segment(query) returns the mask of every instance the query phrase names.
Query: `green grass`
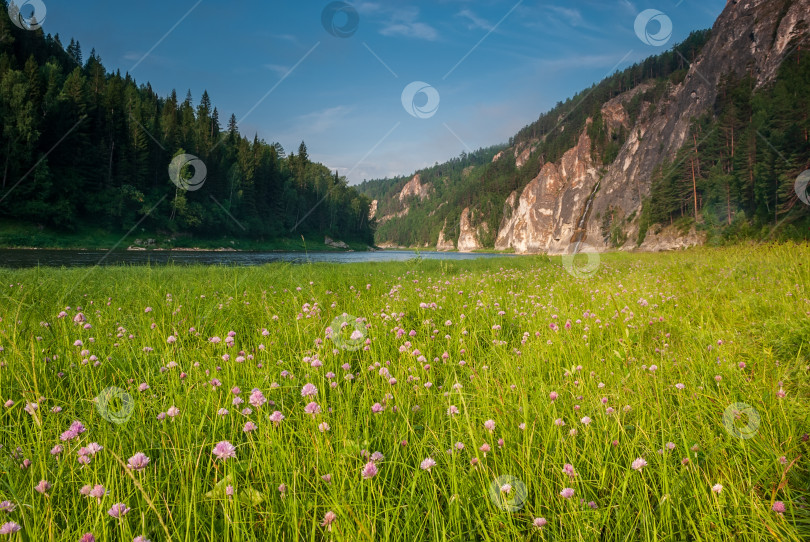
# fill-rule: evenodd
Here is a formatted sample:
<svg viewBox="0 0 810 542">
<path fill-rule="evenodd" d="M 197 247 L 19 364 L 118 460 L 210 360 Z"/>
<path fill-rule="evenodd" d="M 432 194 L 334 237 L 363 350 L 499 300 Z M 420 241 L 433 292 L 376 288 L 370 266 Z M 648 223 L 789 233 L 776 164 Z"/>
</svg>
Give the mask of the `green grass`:
<svg viewBox="0 0 810 542">
<path fill-rule="evenodd" d="M 415 260 L 403 263 L 276 265 L 252 268 L 172 267 L 0 270 L 0 402 L 15 401 L 0 409 L 0 499 L 16 504 L 14 512 L 0 512 L 0 522 L 15 521 L 22 529 L 8 539 L 76 541 L 88 531 L 99 540 L 249 540 L 604 540 L 797 541 L 810 539 L 809 421 L 810 245 L 785 245 L 694 250 L 662 254 L 604 254 L 594 277 L 575 280 L 557 258 L 529 257 L 463 261 Z M 327 326 L 343 312 L 366 319 L 368 348 L 351 349 L 350 327 L 337 342 L 324 336 Z M 527 499 L 508 512 L 489 498 L 487 489 L 496 477 L 509 475 L 525 484 Z M 132 397 L 132 413 L 124 423 L 112 423 L 101 414 L 121 410 L 120 398 L 106 412 L 93 400 L 109 387 L 121 388 Z M 752 405 L 761 421 L 749 440 L 733 433 L 752 419 L 745 414 L 726 429 L 723 412 L 738 401 Z M 376 476 L 364 481 L 362 451 L 383 453 Z M 236 446 L 236 458 L 218 462 L 211 452 L 216 443 L 227 440 Z M 253 387 L 274 402 L 241 414 Z M 86 467 L 78 462 L 78 449 L 95 441 L 103 447 Z M 84 484 L 101 484 L 110 491 L 100 502 L 79 493 Z M 88 430 L 67 443 L 59 437 L 78 419 Z M 151 459 L 139 473 L 124 466 L 139 451 Z M 132 509 L 121 521 L 106 512 L 119 501 Z M 328 510 L 337 514 L 330 533 L 320 525 Z M 307 382 L 317 386 L 317 397 L 303 398 L 300 392 Z M 313 417 L 303 411 L 309 401 L 317 402 L 322 412 Z M 79 306 L 91 328 L 72 322 Z M 277 427 L 267 418 L 277 409 L 286 417 Z M 53 485 L 44 496 L 34 489 L 42 479 Z M 438 463 L 428 472 L 419 468 L 427 456 Z M 638 472 L 630 465 L 641 456 L 649 464 Z M 774 501 L 785 503 L 784 516 L 772 511 Z M 227 332 L 235 331 L 235 346 L 225 347 Z M 562 470 L 569 462 L 578 475 L 570 479 Z M 576 492 L 569 501 L 559 495 L 566 486 Z M 157 420 L 174 405 L 179 416 Z M 245 404 L 232 405 L 236 385 Z M 65 447 L 58 457 L 48 453 L 57 443 Z M 540 516 L 549 522 L 541 530 L 532 524 Z M 34 401 L 40 407 L 31 415 L 24 408 Z M 224 494 L 228 484 L 236 488 L 233 499 Z M 316 353 L 322 367 L 307 364 Z M 250 420 L 258 429 L 242 431 Z"/>
</svg>

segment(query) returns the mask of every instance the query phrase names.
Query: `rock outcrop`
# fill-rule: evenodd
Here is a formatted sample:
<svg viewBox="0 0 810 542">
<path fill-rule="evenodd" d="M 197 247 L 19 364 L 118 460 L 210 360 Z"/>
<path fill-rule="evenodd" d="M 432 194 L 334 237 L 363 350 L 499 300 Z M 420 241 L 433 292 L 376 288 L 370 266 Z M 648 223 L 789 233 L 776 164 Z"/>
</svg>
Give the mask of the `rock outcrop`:
<svg viewBox="0 0 810 542">
<path fill-rule="evenodd" d="M 638 239 L 638 223 L 643 199 L 650 194 L 652 174 L 657 165 L 672 160 L 682 145 L 700 143 L 686 140 L 692 120 L 706 112 L 715 102 L 722 78 L 731 73 L 742 76 L 749 72 L 755 75 L 757 87 L 773 80 L 794 36 L 808 33 L 810 18 L 810 0 L 797 0 L 785 4 L 766 0 L 730 1 L 714 26 L 711 37 L 681 83 L 671 84 L 655 106 L 643 105 L 635 125 L 631 127 L 626 105 L 637 93 L 646 91 L 653 83 L 640 85 L 606 102 L 602 108 L 602 117 L 610 134 L 625 129 L 628 136 L 615 161 L 598 171 L 591 159 L 591 145 L 586 131 L 580 136 L 577 146 L 567 152 L 557 164 L 546 163 L 536 177 L 524 188 L 519 197 L 513 192 L 506 201 L 504 216 L 497 235 L 495 249 L 513 248 L 517 253 L 538 252 L 561 253 L 573 242 L 583 242 L 599 250 L 612 248 L 600 217 L 618 217 L 627 246 L 635 247 Z M 638 248 L 642 250 L 669 250 L 702 243 L 702 237 L 695 232 L 683 234 L 675 230 L 659 227 L 660 233 L 649 232 Z M 527 148 L 515 148 L 516 156 L 521 156 Z"/>
<path fill-rule="evenodd" d="M 646 92 L 656 85 L 652 82 L 645 82 L 628 91 L 625 92 L 603 104 L 601 111 L 602 118 L 607 130 L 609 137 L 623 129 L 628 131 L 632 128 L 630 117 L 625 108 L 625 104 L 634 98 L 638 94 Z"/>
<path fill-rule="evenodd" d="M 517 253 L 559 252 L 565 249 L 581 218 L 577 213 L 597 183 L 597 171 L 592 162 L 590 139 L 584 131 L 579 140 L 578 145 L 564 154 L 559 164 L 546 163 L 538 174 L 523 190 L 518 199 L 514 191 L 506 201 L 507 208 L 495 242 L 495 249 L 500 250 L 514 249 Z"/>
<path fill-rule="evenodd" d="M 447 227 L 447 220 L 445 219 L 442 229 L 440 230 L 436 250 L 439 251 L 451 251 L 455 249 L 455 246 L 452 240 L 445 237 L 445 230 Z"/>
<path fill-rule="evenodd" d="M 661 228 L 657 227 L 654 230 L 647 232 L 643 242 L 639 247 L 641 250 L 653 252 L 682 249 L 702 245 L 705 241 L 705 236 L 700 234 L 693 226 L 685 235 L 676 228 L 671 226 Z"/>
<path fill-rule="evenodd" d="M 536 138 L 520 144 L 515 147 L 514 152 L 516 163 L 516 167 L 519 169 L 523 167 L 536 149 L 539 142 Z"/>
<path fill-rule="evenodd" d="M 480 238 L 480 233 L 489 233 L 489 228 L 486 222 L 482 223 L 476 227 L 472 225 L 470 208 L 466 208 L 461 212 L 460 223 L 460 233 L 457 245 L 459 252 L 471 252 L 483 248 Z"/>
<path fill-rule="evenodd" d="M 396 197 L 399 203 L 404 209 L 394 213 L 390 213 L 378 218 L 378 223 L 382 224 L 394 218 L 398 218 L 406 216 L 409 212 L 410 208 L 407 203 L 408 199 L 415 196 L 422 200 L 430 196 L 430 192 L 432 187 L 428 184 L 421 184 L 421 174 L 415 174 L 411 180 L 406 183 Z M 371 205 L 371 214 L 370 219 L 376 215 L 378 208 L 378 203 L 375 199 Z"/>
<path fill-rule="evenodd" d="M 324 240 L 324 244 L 332 248 L 347 249 L 351 248 L 345 242 L 339 241 L 334 240 L 327 236 L 326 236 Z"/>
<path fill-rule="evenodd" d="M 408 198 L 415 196 L 422 200 L 428 197 L 430 192 L 430 185 L 428 184 L 423 185 L 421 182 L 421 174 L 416 174 L 402 189 L 399 194 L 398 198 L 400 202 L 404 202 Z"/>
<path fill-rule="evenodd" d="M 388 214 L 383 216 L 378 219 L 378 224 L 382 224 L 394 218 L 399 218 L 403 217 L 407 215 L 410 209 L 407 207 L 401 211 L 394 213 Z"/>
</svg>

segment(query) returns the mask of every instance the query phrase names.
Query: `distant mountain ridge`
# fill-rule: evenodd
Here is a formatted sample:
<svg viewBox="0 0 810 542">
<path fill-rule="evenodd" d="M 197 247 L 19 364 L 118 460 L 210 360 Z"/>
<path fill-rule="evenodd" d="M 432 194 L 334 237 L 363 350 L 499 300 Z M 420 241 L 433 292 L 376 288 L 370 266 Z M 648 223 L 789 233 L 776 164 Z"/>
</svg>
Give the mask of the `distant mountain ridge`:
<svg viewBox="0 0 810 542">
<path fill-rule="evenodd" d="M 797 176 L 810 167 L 810 144 L 808 140 L 810 101 L 810 0 L 731 0 L 710 31 L 695 32 L 674 48 L 614 75 L 556 107 L 520 131 L 505 147 L 492 147 L 419 172 L 412 178 L 366 182 L 357 187 L 373 199 L 377 224 L 376 241 L 380 245 L 434 247 L 467 251 L 488 248 L 526 253 L 568 251 L 572 245 L 584 243 L 598 249 L 668 249 L 738 238 L 770 235 L 776 225 L 780 236 L 808 236 L 810 209 L 799 201 L 792 187 Z M 421 185 L 419 197 L 413 197 L 412 182 Z"/>
</svg>

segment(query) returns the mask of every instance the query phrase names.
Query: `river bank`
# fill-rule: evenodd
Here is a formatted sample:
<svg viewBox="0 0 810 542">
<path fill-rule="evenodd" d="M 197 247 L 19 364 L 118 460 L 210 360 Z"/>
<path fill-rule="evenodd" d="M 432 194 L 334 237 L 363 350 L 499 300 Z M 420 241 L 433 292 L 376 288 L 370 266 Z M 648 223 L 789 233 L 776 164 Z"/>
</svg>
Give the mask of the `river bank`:
<svg viewBox="0 0 810 542">
<path fill-rule="evenodd" d="M 59 231 L 36 224 L 2 220 L 0 224 L 0 248 L 20 250 L 45 250 L 92 251 L 105 250 L 201 252 L 217 251 L 225 252 L 298 252 L 323 251 L 327 252 L 372 251 L 380 249 L 360 240 L 335 238 L 321 233 L 310 233 L 302 235 L 271 239 L 251 239 L 226 236 L 205 238 L 181 233 L 148 231 L 141 229 L 128 232 L 112 232 L 101 228 L 85 227 L 77 231 Z"/>
</svg>

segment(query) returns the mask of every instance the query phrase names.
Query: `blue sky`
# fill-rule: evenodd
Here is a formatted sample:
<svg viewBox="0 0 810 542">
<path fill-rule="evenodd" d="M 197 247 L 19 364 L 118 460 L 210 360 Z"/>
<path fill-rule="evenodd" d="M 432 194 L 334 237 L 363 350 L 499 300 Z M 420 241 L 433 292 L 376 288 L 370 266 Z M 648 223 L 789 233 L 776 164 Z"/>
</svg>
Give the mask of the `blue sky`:
<svg viewBox="0 0 810 542">
<path fill-rule="evenodd" d="M 225 122 L 234 113 L 244 134 L 278 142 L 291 152 L 305 139 L 311 157 L 348 176 L 351 184 L 367 179 L 406 174 L 470 150 L 503 142 L 557 103 L 617 70 L 674 45 L 693 30 L 710 27 L 725 5 L 725 0 L 584 0 L 575 2 L 523 0 L 356 1 L 335 14 L 329 29 L 347 27 L 347 38 L 328 33 L 322 19 L 329 0 L 215 2 L 211 0 L 143 0 L 132 2 L 44 0 L 48 10 L 43 27 L 47 33 L 59 33 L 64 44 L 73 36 L 80 41 L 86 58 L 94 46 L 108 70 L 130 71 L 139 83 L 149 82 L 161 96 L 176 88 L 181 99 L 190 88 L 195 105 L 206 88 Z M 644 43 L 633 28 L 640 13 L 656 8 L 672 21 L 672 34 L 663 46 Z M 425 92 L 415 94 L 410 114 L 403 105 L 402 91 L 416 80 L 435 88 L 436 109 Z M 653 36 L 661 32 L 659 16 L 644 28 Z"/>
</svg>

